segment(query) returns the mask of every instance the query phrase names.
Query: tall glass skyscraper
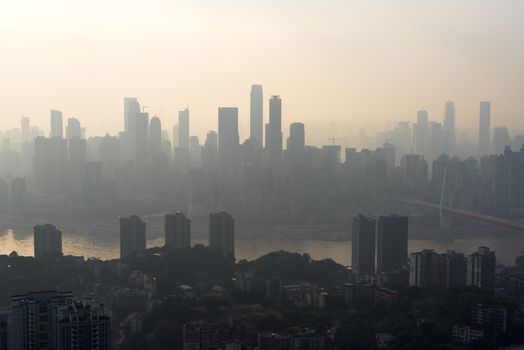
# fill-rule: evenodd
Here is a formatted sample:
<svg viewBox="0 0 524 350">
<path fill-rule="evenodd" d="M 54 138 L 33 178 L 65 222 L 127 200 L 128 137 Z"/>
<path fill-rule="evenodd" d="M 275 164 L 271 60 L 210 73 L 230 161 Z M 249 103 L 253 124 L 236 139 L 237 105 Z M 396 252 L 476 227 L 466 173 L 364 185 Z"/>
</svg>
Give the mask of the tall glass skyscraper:
<svg viewBox="0 0 524 350">
<path fill-rule="evenodd" d="M 252 85 L 250 95 L 250 137 L 252 140 L 256 140 L 259 146 L 262 146 L 263 140 L 263 92 L 262 85 Z"/>
</svg>

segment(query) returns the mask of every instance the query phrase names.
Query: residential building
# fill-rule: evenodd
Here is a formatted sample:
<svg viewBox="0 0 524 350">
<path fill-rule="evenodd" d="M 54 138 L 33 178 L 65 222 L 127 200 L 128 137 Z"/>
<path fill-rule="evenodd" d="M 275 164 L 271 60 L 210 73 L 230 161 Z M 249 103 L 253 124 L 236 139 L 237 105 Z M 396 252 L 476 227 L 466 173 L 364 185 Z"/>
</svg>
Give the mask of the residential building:
<svg viewBox="0 0 524 350">
<path fill-rule="evenodd" d="M 488 247 L 479 247 L 477 252 L 470 255 L 467 262 L 467 286 L 475 286 L 482 289 L 494 291 L 495 285 L 495 273 L 496 259 L 495 252 L 491 251 Z"/>
<path fill-rule="evenodd" d="M 377 272 L 386 272 L 400 271 L 407 265 L 408 259 L 408 216 L 389 215 L 384 216 L 380 216 L 377 225 L 377 248 L 376 252 L 377 256 Z"/>
<path fill-rule="evenodd" d="M 138 217 L 134 215 L 127 217 L 120 217 L 120 259 L 126 258 L 134 254 L 139 254 L 144 252 L 146 248 L 146 223 Z"/>
<path fill-rule="evenodd" d="M 369 275 L 375 273 L 375 248 L 376 242 L 375 238 L 376 232 L 376 220 L 363 215 L 358 215 L 353 219 L 352 230 L 352 270 L 363 275 Z"/>
<path fill-rule="evenodd" d="M 17 350 L 55 350 L 58 339 L 58 332 L 56 320 L 57 313 L 60 306 L 72 304 L 73 298 L 71 292 L 43 291 L 41 292 L 32 292 L 22 295 L 12 296 L 11 303 L 12 337 L 12 349 Z"/>
<path fill-rule="evenodd" d="M 165 214 L 165 246 L 171 249 L 178 249 L 187 248 L 191 247 L 191 220 L 184 215 L 182 212 L 177 212 L 173 214 Z"/>
<path fill-rule="evenodd" d="M 92 301 L 85 300 L 81 302 L 73 302 L 69 304 L 59 306 L 57 310 L 57 328 L 57 350 L 111 350 L 111 324 L 110 319 L 104 312 L 103 305 Z"/>
<path fill-rule="evenodd" d="M 209 246 L 213 249 L 215 249 L 229 255 L 234 256 L 235 254 L 235 244 L 234 240 L 235 230 L 235 222 L 233 217 L 229 213 L 225 212 L 218 213 L 210 213 L 210 227 Z"/>
<path fill-rule="evenodd" d="M 439 278 L 439 256 L 435 251 L 426 249 L 419 252 L 414 252 L 410 254 L 410 266 L 409 285 L 413 287 L 427 288 L 436 287 L 438 286 Z"/>
<path fill-rule="evenodd" d="M 41 258 L 45 256 L 62 256 L 62 232 L 55 227 L 54 225 L 50 224 L 46 224 L 44 225 L 38 225 L 34 226 L 34 254 L 35 258 Z"/>
</svg>

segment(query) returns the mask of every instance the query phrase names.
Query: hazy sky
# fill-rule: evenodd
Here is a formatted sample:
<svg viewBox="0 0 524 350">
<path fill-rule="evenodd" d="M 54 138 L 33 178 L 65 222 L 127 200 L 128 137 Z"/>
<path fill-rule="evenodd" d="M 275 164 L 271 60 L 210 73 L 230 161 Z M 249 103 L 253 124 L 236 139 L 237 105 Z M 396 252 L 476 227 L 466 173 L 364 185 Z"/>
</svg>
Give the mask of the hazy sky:
<svg viewBox="0 0 524 350">
<path fill-rule="evenodd" d="M 164 128 L 170 130 L 178 110 L 189 104 L 192 119 L 191 132 L 201 135 L 208 129 L 217 129 L 217 106 L 239 106 L 240 112 L 241 137 L 247 137 L 249 93 L 251 83 L 263 83 L 266 102 L 265 115 L 267 120 L 267 100 L 271 94 L 281 95 L 283 102 L 283 125 L 286 130 L 290 121 L 304 121 L 310 133 L 314 125 L 346 122 L 338 132 L 343 133 L 374 125 L 383 126 L 390 120 L 415 120 L 416 109 L 427 108 L 431 119 L 441 121 L 443 106 L 447 99 L 456 100 L 458 127 L 477 128 L 478 102 L 487 99 L 493 102 L 493 123 L 523 130 L 524 110 L 524 0 L 427 0 L 423 1 L 279 0 L 211 0 L 205 1 L 139 0 L 0 0 L 0 130 L 17 126 L 23 113 L 47 131 L 49 127 L 49 110 L 55 108 L 80 119 L 90 135 L 109 131 L 113 133 L 123 128 L 123 96 L 134 96 L 162 119 Z"/>
</svg>

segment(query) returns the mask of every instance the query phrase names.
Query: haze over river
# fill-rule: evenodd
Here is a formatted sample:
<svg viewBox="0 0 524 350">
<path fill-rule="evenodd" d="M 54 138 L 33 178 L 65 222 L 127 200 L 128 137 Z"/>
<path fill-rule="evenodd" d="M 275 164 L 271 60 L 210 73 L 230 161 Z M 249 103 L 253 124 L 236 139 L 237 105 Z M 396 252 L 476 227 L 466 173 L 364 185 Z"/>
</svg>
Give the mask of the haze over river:
<svg viewBox="0 0 524 350">
<path fill-rule="evenodd" d="M 273 251 L 283 250 L 308 254 L 315 259 L 330 258 L 345 266 L 351 266 L 351 252 L 350 227 L 340 225 L 332 228 L 324 226 L 278 226 L 265 228 L 237 225 L 235 248 L 237 259 L 246 259 L 251 260 Z M 524 254 L 524 233 L 486 228 L 485 233 L 481 230 L 468 228 L 455 235 L 453 231 L 444 238 L 428 237 L 410 231 L 409 250 L 433 249 L 439 253 L 451 249 L 468 254 L 476 250 L 478 246 L 485 245 L 495 250 L 498 262 L 504 264 L 514 264 L 515 257 Z M 87 225 L 65 222 L 55 224 L 63 233 L 63 254 L 106 259 L 114 259 L 119 257 L 119 231 L 118 220 L 113 221 L 93 222 Z M 0 220 L 0 254 L 8 254 L 15 250 L 19 255 L 33 256 L 33 230 L 34 220 L 17 220 Z M 159 216 L 147 218 L 147 247 L 164 246 L 163 230 L 163 219 Z M 192 229 L 192 244 L 207 244 L 208 228 L 206 223 L 194 223 Z"/>
</svg>

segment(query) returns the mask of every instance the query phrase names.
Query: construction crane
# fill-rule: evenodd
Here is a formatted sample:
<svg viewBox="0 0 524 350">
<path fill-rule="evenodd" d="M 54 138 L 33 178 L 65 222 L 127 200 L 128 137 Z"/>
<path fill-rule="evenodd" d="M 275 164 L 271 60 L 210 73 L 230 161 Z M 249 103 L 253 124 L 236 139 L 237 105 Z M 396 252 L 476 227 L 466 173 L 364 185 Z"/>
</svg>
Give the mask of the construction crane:
<svg viewBox="0 0 524 350">
<path fill-rule="evenodd" d="M 335 145 L 335 141 L 344 140 L 346 140 L 346 138 L 335 138 L 334 136 L 330 138 L 327 139 L 330 141 L 331 141 L 332 145 Z"/>
</svg>

